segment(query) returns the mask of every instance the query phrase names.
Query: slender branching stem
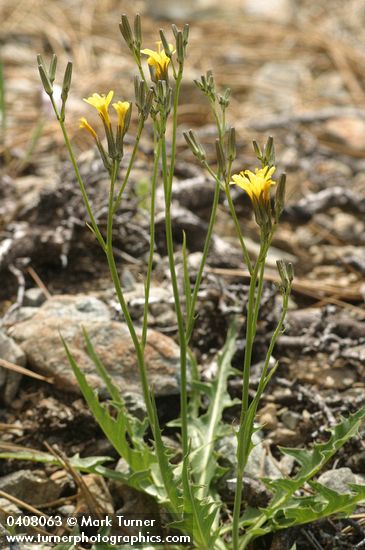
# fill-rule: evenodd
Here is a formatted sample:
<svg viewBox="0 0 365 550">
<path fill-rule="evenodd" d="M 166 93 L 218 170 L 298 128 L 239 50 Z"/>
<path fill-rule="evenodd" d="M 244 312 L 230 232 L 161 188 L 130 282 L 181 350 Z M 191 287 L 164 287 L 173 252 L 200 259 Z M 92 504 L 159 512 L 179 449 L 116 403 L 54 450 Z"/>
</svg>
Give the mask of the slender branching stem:
<svg viewBox="0 0 365 550">
<path fill-rule="evenodd" d="M 100 231 L 95 218 L 92 211 L 90 203 L 82 177 L 72 148 L 70 140 L 64 121 L 61 117 L 54 99 L 53 94 L 50 97 L 53 108 L 60 125 L 63 135 L 65 143 L 77 180 L 83 199 L 91 224 L 91 228 L 100 245 L 105 252 L 106 248 L 106 244 L 104 239 Z"/>
<path fill-rule="evenodd" d="M 249 403 L 249 387 L 251 360 L 256 328 L 254 323 L 255 319 L 255 295 L 259 274 L 262 280 L 263 274 L 262 266 L 265 262 L 268 248 L 268 243 L 264 240 L 261 244 L 260 252 L 252 273 L 250 283 L 247 308 L 246 330 L 245 357 L 244 355 L 243 377 L 242 401 L 238 435 L 236 482 L 236 489 L 234 503 L 233 515 L 232 536 L 233 550 L 238 550 L 239 538 L 239 522 L 242 496 L 243 486 L 243 476 L 247 461 L 248 455 L 249 443 L 246 439 L 245 435 L 247 432 L 247 414 Z"/>
<path fill-rule="evenodd" d="M 120 204 L 126 186 L 129 180 L 130 175 L 135 159 L 138 149 L 141 136 L 144 126 L 145 120 L 142 115 L 140 117 L 134 144 L 130 159 L 124 176 L 123 181 L 114 203 L 113 208 L 113 215 L 115 214 Z"/>
<path fill-rule="evenodd" d="M 186 338 L 188 344 L 191 337 L 194 325 L 195 317 L 195 311 L 198 294 L 200 287 L 204 269 L 209 250 L 218 207 L 219 202 L 220 186 L 218 181 L 216 184 L 212 206 L 210 217 L 201 260 L 199 266 L 191 298 L 189 313 L 186 324 Z"/>
<path fill-rule="evenodd" d="M 161 148 L 161 141 L 156 136 L 156 130 L 155 133 L 154 165 L 151 186 L 150 218 L 150 242 L 148 262 L 145 285 L 145 297 L 143 321 L 141 344 L 143 349 L 145 348 L 147 336 L 148 322 L 148 316 L 149 298 L 151 282 L 153 263 L 155 243 L 155 205 L 157 181 Z"/>
<path fill-rule="evenodd" d="M 188 449 L 188 419 L 187 390 L 187 347 L 185 330 L 180 298 L 180 294 L 178 284 L 174 256 L 174 250 L 172 226 L 171 213 L 171 204 L 167 201 L 168 196 L 165 195 L 165 220 L 166 242 L 171 280 L 173 292 L 178 329 L 180 352 L 180 379 L 181 389 L 180 393 L 181 415 L 181 427 L 183 455 L 187 457 Z M 166 192 L 169 193 L 168 188 L 168 180 L 167 165 L 165 135 L 162 138 L 162 169 Z"/>
</svg>

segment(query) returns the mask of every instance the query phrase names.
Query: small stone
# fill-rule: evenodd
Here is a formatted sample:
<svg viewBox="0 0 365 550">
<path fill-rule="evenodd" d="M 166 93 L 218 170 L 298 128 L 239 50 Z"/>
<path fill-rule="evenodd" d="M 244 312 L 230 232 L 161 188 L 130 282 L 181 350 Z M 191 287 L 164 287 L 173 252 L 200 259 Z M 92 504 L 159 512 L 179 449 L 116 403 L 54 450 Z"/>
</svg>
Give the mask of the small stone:
<svg viewBox="0 0 365 550">
<path fill-rule="evenodd" d="M 253 74 L 253 91 L 249 99 L 261 107 L 279 112 L 291 112 L 299 103 L 300 92 L 302 88 L 310 78 L 310 74 L 308 69 L 303 63 L 296 61 L 286 61 L 284 62 L 276 61 L 266 63 Z M 281 92 L 285 88 L 285 95 Z M 257 0 L 253 0 L 255 4 Z"/>
<path fill-rule="evenodd" d="M 353 363 L 357 364 L 360 366 L 364 366 L 365 364 L 365 347 L 362 343 L 362 345 L 355 346 L 344 349 L 341 356 L 347 359 Z"/>
<path fill-rule="evenodd" d="M 97 319 L 100 321 L 105 321 L 110 320 L 111 315 L 107 305 L 100 300 L 92 296 L 80 294 L 75 296 L 67 295 L 61 295 L 50 297 L 37 312 L 37 319 L 41 316 L 45 318 L 55 315 L 59 318 L 66 317 L 64 318 L 80 321 L 86 321 L 89 319 Z"/>
<path fill-rule="evenodd" d="M 294 3 L 290 0 L 244 0 L 243 7 L 244 11 L 249 15 L 251 15 L 260 19 L 265 19 L 279 23 L 289 23 L 292 19 L 294 15 Z"/>
<path fill-rule="evenodd" d="M 19 322 L 25 321 L 30 319 L 37 313 L 38 309 L 34 307 L 19 307 L 12 309 L 5 314 L 2 321 L 2 325 L 5 327 L 9 327 Z"/>
<path fill-rule="evenodd" d="M 365 121 L 359 117 L 351 116 L 347 116 L 345 117 L 340 117 L 331 119 L 324 124 L 323 129 L 326 138 L 331 139 L 336 142 L 343 144 L 354 150 L 361 151 L 365 151 Z"/>
<path fill-rule="evenodd" d="M 135 289 L 134 288 L 136 283 L 136 281 L 130 270 L 126 268 L 125 268 L 122 273 L 121 280 L 122 286 L 126 291 Z"/>
<path fill-rule="evenodd" d="M 114 509 L 113 500 L 107 485 L 103 477 L 95 474 L 86 474 L 82 479 L 88 490 L 96 502 L 100 511 L 105 514 L 114 514 Z M 81 489 L 78 493 L 78 497 L 76 507 L 75 514 L 83 514 L 90 513 L 89 501 L 85 497 L 85 493 Z"/>
<path fill-rule="evenodd" d="M 189 254 L 187 259 L 188 261 L 188 265 L 189 271 L 196 271 L 198 270 L 201 263 L 202 257 L 203 256 L 201 252 L 196 252 Z"/>
<path fill-rule="evenodd" d="M 342 494 L 351 492 L 351 488 L 347 485 L 352 484 L 358 484 L 365 485 L 365 481 L 363 477 L 359 475 L 353 473 L 350 468 L 344 467 L 341 468 L 329 470 L 320 475 L 318 482 L 335 491 Z"/>
<path fill-rule="evenodd" d="M 39 307 L 46 301 L 46 297 L 44 293 L 40 288 L 36 287 L 28 289 L 27 289 L 24 294 L 23 306 L 27 307 Z"/>
<path fill-rule="evenodd" d="M 20 516 L 22 512 L 21 511 L 14 503 L 10 501 L 5 498 L 0 498 L 0 522 L 4 523 L 7 516 L 9 515 L 16 516 Z"/>
<path fill-rule="evenodd" d="M 263 483 L 258 479 L 254 479 L 248 476 L 244 476 L 243 481 L 243 498 L 246 503 L 250 506 L 257 508 L 258 507 L 266 507 L 272 495 L 271 494 Z M 226 486 L 228 491 L 228 495 L 231 499 L 233 495 L 234 496 L 237 484 L 236 479 L 227 479 Z"/>
<path fill-rule="evenodd" d="M 282 413 L 281 418 L 282 421 L 285 427 L 290 429 L 291 430 L 295 430 L 301 419 L 302 418 L 300 414 L 293 411 L 287 410 Z"/>
<path fill-rule="evenodd" d="M 57 509 L 61 515 L 62 514 L 65 517 L 73 516 L 75 512 L 75 506 L 70 504 L 69 504 L 61 506 Z"/>
<path fill-rule="evenodd" d="M 271 436 L 273 442 L 278 445 L 289 446 L 294 446 L 300 443 L 302 439 L 301 435 L 295 431 L 287 428 L 283 428 L 279 427 Z"/>
<path fill-rule="evenodd" d="M 35 506 L 58 499 L 61 493 L 62 489 L 58 483 L 47 477 L 46 473 L 41 470 L 20 470 L 0 478 L 0 490 L 1 490 L 31 505 Z"/>
<path fill-rule="evenodd" d="M 344 85 L 344 80 L 342 76 L 339 72 L 326 71 L 317 77 L 314 82 L 316 88 L 319 96 L 329 99 L 334 100 L 336 104 L 341 103 L 348 103 L 350 99 L 349 93 Z"/>
<path fill-rule="evenodd" d="M 19 366 L 24 367 L 26 364 L 26 356 L 22 350 L 13 339 L 9 337 L 0 330 L 0 358 Z M 2 368 L 0 368 L 0 386 L 2 389 L 2 397 L 5 404 L 10 405 L 13 401 L 18 391 L 22 376 L 20 373 Z"/>
<path fill-rule="evenodd" d="M 270 430 L 275 429 L 277 426 L 278 422 L 276 405 L 273 403 L 269 403 L 263 407 L 259 412 L 258 417 L 259 417 L 259 421 L 263 428 Z"/>
</svg>

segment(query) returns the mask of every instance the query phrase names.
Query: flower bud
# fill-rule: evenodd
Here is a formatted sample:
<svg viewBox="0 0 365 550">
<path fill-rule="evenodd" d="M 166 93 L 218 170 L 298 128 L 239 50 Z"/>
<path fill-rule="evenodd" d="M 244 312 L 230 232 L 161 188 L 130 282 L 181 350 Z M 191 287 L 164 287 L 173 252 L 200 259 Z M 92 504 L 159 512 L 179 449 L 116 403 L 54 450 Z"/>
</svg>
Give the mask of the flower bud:
<svg viewBox="0 0 365 550">
<path fill-rule="evenodd" d="M 140 14 L 136 14 L 134 21 L 134 41 L 136 49 L 136 50 L 140 50 L 142 42 L 141 20 Z"/>
<path fill-rule="evenodd" d="M 196 137 L 196 136 L 192 130 L 189 130 L 189 132 L 183 132 L 183 135 L 187 143 L 195 157 L 202 162 L 203 161 L 205 161 L 206 157 L 206 153 L 203 147 Z"/>
<path fill-rule="evenodd" d="M 68 62 L 66 68 L 64 75 L 63 83 L 62 88 L 62 94 L 67 98 L 71 86 L 72 72 L 72 62 Z"/>
<path fill-rule="evenodd" d="M 53 94 L 53 88 L 48 76 L 44 67 L 44 66 L 43 62 L 42 64 L 38 64 L 38 68 L 43 87 L 46 93 L 50 96 Z"/>
<path fill-rule="evenodd" d="M 189 33 L 189 25 L 187 24 L 185 24 L 183 28 L 182 35 L 183 33 L 183 41 L 184 47 L 186 47 L 188 43 Z"/>
<path fill-rule="evenodd" d="M 286 174 L 282 174 L 279 180 L 276 190 L 274 206 L 274 215 L 275 221 L 277 224 L 284 208 L 285 202 L 286 179 Z"/>
<path fill-rule="evenodd" d="M 179 31 L 176 38 L 176 46 L 177 60 L 180 65 L 183 64 L 185 55 L 184 47 L 183 42 L 183 36 L 181 31 Z"/>
<path fill-rule="evenodd" d="M 228 131 L 227 153 L 227 157 L 230 162 L 234 161 L 236 157 L 236 141 L 235 128 L 231 127 Z"/>
<path fill-rule="evenodd" d="M 263 157 L 263 161 L 265 165 L 271 166 L 275 165 L 275 152 L 274 141 L 272 136 L 269 136 L 269 137 L 266 144 Z"/>
<path fill-rule="evenodd" d="M 121 18 L 121 22 L 119 25 L 120 31 L 128 47 L 132 50 L 134 44 L 132 31 L 130 26 L 129 21 L 126 15 L 122 14 Z"/>
<path fill-rule="evenodd" d="M 159 32 L 164 51 L 167 57 L 171 59 L 173 51 L 172 51 L 164 33 L 164 32 L 161 28 Z"/>
<path fill-rule="evenodd" d="M 291 285 L 294 277 L 294 272 L 292 263 L 284 260 L 277 260 L 277 266 L 278 272 L 281 279 L 281 290 L 285 293 L 289 293 L 291 289 Z"/>
<path fill-rule="evenodd" d="M 216 144 L 216 152 L 218 168 L 220 173 L 224 175 L 226 170 L 226 160 L 222 145 L 219 139 L 216 139 L 215 146 Z"/>
<path fill-rule="evenodd" d="M 52 85 L 54 81 L 55 80 L 57 64 L 57 57 L 54 53 L 52 56 L 52 58 L 50 63 L 49 74 L 49 79 L 51 83 Z"/>
</svg>

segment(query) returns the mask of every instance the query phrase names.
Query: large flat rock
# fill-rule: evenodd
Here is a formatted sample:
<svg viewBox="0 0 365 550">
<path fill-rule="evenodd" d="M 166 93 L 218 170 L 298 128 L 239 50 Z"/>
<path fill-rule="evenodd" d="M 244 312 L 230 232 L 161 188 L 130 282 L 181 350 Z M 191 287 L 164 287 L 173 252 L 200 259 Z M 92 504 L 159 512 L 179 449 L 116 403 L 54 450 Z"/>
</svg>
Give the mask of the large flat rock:
<svg viewBox="0 0 365 550">
<path fill-rule="evenodd" d="M 19 345 L 25 354 L 29 366 L 36 371 L 54 378 L 56 387 L 78 392 L 78 387 L 61 341 L 61 334 L 67 343 L 79 366 L 87 376 L 89 383 L 95 388 L 104 389 L 104 384 L 98 375 L 94 365 L 87 353 L 82 328 L 86 330 L 98 356 L 120 389 L 129 393 L 141 393 L 141 388 L 136 355 L 127 325 L 123 323 L 109 320 L 107 312 L 107 306 L 95 298 L 89 302 L 88 297 L 56 296 L 46 302 L 31 319 L 14 324 L 8 332 Z M 179 348 L 172 339 L 154 330 L 149 330 L 145 354 L 150 386 L 157 396 L 179 393 Z M 142 331 L 136 330 L 139 337 Z"/>
</svg>

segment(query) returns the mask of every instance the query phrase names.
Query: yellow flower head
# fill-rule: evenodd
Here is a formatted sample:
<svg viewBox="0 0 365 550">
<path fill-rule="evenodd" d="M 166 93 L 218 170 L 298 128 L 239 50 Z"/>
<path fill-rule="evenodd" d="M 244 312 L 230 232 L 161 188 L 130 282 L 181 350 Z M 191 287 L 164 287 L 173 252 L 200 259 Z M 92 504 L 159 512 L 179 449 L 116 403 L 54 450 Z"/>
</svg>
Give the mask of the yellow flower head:
<svg viewBox="0 0 365 550">
<path fill-rule="evenodd" d="M 270 179 L 276 168 L 274 166 L 270 168 L 267 166 L 261 169 L 255 169 L 255 173 L 249 170 L 246 170 L 237 175 L 233 175 L 230 184 L 235 184 L 245 190 L 253 203 L 260 201 L 269 202 L 269 191 L 272 184 L 273 186 L 276 182 Z"/>
<path fill-rule="evenodd" d="M 89 104 L 96 108 L 104 123 L 109 127 L 111 123 L 108 111 L 109 106 L 114 94 L 114 91 L 109 91 L 108 95 L 94 93 L 93 95 L 86 99 L 84 97 L 84 101 Z"/>
<path fill-rule="evenodd" d="M 166 55 L 165 51 L 162 47 L 162 42 L 160 41 L 156 43 L 157 45 L 157 51 L 155 51 L 148 49 L 141 50 L 141 53 L 149 56 L 146 62 L 151 66 L 155 68 L 156 76 L 157 80 L 167 80 L 167 74 L 168 66 L 170 62 L 170 58 Z M 175 50 L 173 50 L 173 45 L 169 44 L 170 51 L 175 54 Z"/>
<path fill-rule="evenodd" d="M 122 131 L 124 128 L 125 117 L 130 107 L 130 102 L 125 102 L 119 101 L 117 102 L 112 104 L 113 108 L 116 110 L 118 117 L 118 126 Z"/>
<path fill-rule="evenodd" d="M 87 121 L 86 118 L 82 117 L 79 122 L 80 122 L 80 128 L 85 129 L 91 134 L 94 139 L 97 139 L 97 135 L 95 131 L 92 127 Z"/>
</svg>

